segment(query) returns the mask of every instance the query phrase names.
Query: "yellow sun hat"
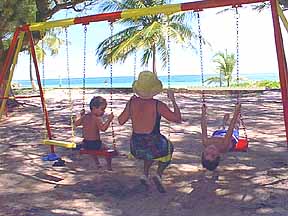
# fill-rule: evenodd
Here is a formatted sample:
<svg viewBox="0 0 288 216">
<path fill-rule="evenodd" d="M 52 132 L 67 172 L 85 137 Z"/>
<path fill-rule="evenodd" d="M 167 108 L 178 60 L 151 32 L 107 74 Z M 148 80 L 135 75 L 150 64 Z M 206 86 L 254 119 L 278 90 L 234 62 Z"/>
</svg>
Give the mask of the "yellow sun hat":
<svg viewBox="0 0 288 216">
<path fill-rule="evenodd" d="M 135 80 L 132 86 L 133 92 L 137 94 L 140 97 L 146 99 L 152 98 L 154 96 L 162 92 L 163 88 L 162 83 L 158 78 L 156 74 L 150 71 L 143 71 L 139 73 L 138 80 Z"/>
</svg>

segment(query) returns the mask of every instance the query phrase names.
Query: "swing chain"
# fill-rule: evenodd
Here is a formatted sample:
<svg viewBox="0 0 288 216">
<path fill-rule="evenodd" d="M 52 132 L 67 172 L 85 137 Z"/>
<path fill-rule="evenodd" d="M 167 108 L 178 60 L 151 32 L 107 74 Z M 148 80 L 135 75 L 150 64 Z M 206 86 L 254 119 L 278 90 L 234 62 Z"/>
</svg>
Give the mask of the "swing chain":
<svg viewBox="0 0 288 216">
<path fill-rule="evenodd" d="M 240 68 L 239 59 L 240 55 L 239 36 L 239 21 L 240 15 L 238 10 L 238 6 L 235 6 L 235 10 L 236 28 L 236 77 L 237 85 L 239 88 L 240 82 Z M 248 141 L 248 137 L 246 129 L 246 126 L 243 119 L 243 114 L 242 116 L 241 110 L 239 114 L 240 125 L 244 126 L 243 127 L 242 129 L 243 129 L 245 139 Z M 241 100 L 241 92 L 242 91 L 238 90 L 237 99 L 237 104 L 239 104 L 241 103 L 240 98 Z"/>
<path fill-rule="evenodd" d="M 134 57 L 134 61 L 133 74 L 134 78 L 133 76 L 134 80 L 133 81 L 137 80 L 136 79 L 136 75 L 137 65 L 137 53 L 135 49 Z"/>
<path fill-rule="evenodd" d="M 167 89 L 169 90 L 171 86 L 171 60 L 170 56 L 171 52 L 170 28 L 169 29 L 170 23 L 169 15 L 166 15 L 164 21 L 166 26 L 167 32 L 166 30 L 167 44 L 166 50 L 167 60 L 167 85 L 168 83 Z M 171 131 L 170 121 L 169 123 L 168 121 L 168 139 L 170 139 Z"/>
<path fill-rule="evenodd" d="M 112 113 L 113 111 L 113 71 L 112 56 L 113 42 L 113 38 L 114 28 L 112 20 L 110 23 L 110 34 L 111 32 L 110 39 L 110 71 L 110 109 Z M 114 125 L 112 120 L 111 125 L 112 141 L 113 145 L 113 149 L 116 149 L 116 143 L 114 129 Z"/>
<path fill-rule="evenodd" d="M 86 87 L 86 54 L 87 38 L 87 26 L 85 23 L 84 28 L 84 38 L 83 55 L 83 70 L 82 87 L 82 109 L 85 110 L 85 103 Z"/>
<path fill-rule="evenodd" d="M 239 68 L 240 64 L 239 66 L 239 53 L 240 55 L 239 48 L 239 20 L 240 16 L 238 11 L 238 7 L 235 7 L 235 11 L 236 25 L 236 71 L 237 75 L 236 76 L 237 81 L 237 85 L 239 88 L 240 81 L 239 77 L 239 73 L 240 69 Z M 238 91 L 237 98 L 237 102 L 239 105 L 240 101 L 240 91 Z"/>
<path fill-rule="evenodd" d="M 70 116 L 71 132 L 72 142 L 74 142 L 75 136 L 74 124 L 73 111 L 73 106 L 72 95 L 70 75 L 70 68 L 69 53 L 69 49 L 68 34 L 68 30 L 66 26 L 65 28 L 65 37 L 66 55 L 66 69 L 67 73 L 68 91 L 69 101 L 70 107 L 70 111 L 71 115 Z"/>
<path fill-rule="evenodd" d="M 204 72 L 203 55 L 203 41 L 201 28 L 201 24 L 200 15 L 199 11 L 197 11 L 198 30 L 199 46 L 200 64 L 201 76 L 202 88 L 202 92 L 201 90 L 202 96 L 202 103 L 204 104 L 206 103 L 205 96 L 204 86 L 205 86 L 204 76 Z"/>
<path fill-rule="evenodd" d="M 45 56 L 43 51 L 42 56 L 42 80 L 43 90 L 43 94 L 45 94 L 45 88 L 46 84 L 45 79 L 46 81 L 45 74 Z M 41 30 L 40 34 L 41 34 L 41 48 L 44 52 L 44 34 Z M 48 134 L 47 130 L 44 130 L 44 139 L 47 139 L 48 135 Z M 43 118 L 43 122 L 45 126 L 47 122 L 46 122 L 47 120 L 44 115 Z M 44 99 L 44 103 L 46 103 L 45 101 Z"/>
<path fill-rule="evenodd" d="M 42 60 L 41 58 L 42 62 L 42 83 L 44 91 L 45 91 L 45 85 L 46 84 L 45 80 L 46 82 L 45 78 L 46 80 L 45 75 L 45 55 L 43 51 L 42 56 Z M 44 36 L 41 36 L 42 40 L 41 41 L 41 48 L 44 52 Z M 43 32 L 39 33 L 43 35 Z"/>
<path fill-rule="evenodd" d="M 169 18 L 167 15 L 167 70 L 168 78 L 167 76 L 168 80 L 168 89 L 170 89 L 171 79 L 171 66 L 170 62 L 171 58 L 170 59 L 171 55 L 170 57 L 171 52 L 171 48 L 170 33 L 169 22 Z"/>
</svg>

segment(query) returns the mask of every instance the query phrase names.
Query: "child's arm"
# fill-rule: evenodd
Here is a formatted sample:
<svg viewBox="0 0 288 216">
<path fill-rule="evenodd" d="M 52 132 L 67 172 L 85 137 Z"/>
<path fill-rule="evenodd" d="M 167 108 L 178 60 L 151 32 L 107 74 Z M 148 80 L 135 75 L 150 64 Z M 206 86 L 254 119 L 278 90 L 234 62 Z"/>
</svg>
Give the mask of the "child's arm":
<svg viewBox="0 0 288 216">
<path fill-rule="evenodd" d="M 96 118 L 96 122 L 97 126 L 101 132 L 102 130 L 103 132 L 107 130 L 110 125 L 110 124 L 112 121 L 114 117 L 113 113 L 111 113 L 108 115 L 108 119 L 103 123 L 101 119 L 100 118 Z"/>
<path fill-rule="evenodd" d="M 85 110 L 82 110 L 80 113 L 80 115 L 77 115 L 75 121 L 75 123 L 74 123 L 76 127 L 81 125 L 82 124 L 82 120 L 85 115 Z"/>
</svg>

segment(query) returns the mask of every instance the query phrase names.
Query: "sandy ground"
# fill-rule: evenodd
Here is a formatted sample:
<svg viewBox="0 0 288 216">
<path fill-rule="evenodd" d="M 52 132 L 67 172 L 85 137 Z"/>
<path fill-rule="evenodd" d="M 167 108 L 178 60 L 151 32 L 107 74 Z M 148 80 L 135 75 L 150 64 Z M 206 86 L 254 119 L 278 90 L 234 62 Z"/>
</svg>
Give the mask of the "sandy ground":
<svg viewBox="0 0 288 216">
<path fill-rule="evenodd" d="M 288 161 L 280 91 L 249 92 L 242 96 L 242 111 L 247 128 L 250 144 L 248 153 L 238 152 L 228 153 L 222 160 L 217 172 L 213 174 L 204 171 L 200 164 L 201 147 L 200 138 L 200 115 L 201 99 L 198 93 L 185 91 L 175 94 L 183 115 L 183 124 L 168 124 L 163 119 L 162 124 L 163 133 L 168 135 L 170 130 L 170 138 L 175 146 L 175 153 L 173 157 L 173 162 L 167 170 L 163 181 L 168 193 L 162 194 L 157 191 L 152 181 L 148 191 L 139 184 L 139 177 L 142 172 L 142 162 L 128 159 L 125 155 L 113 159 L 113 172 L 105 171 L 105 161 L 101 160 L 103 168 L 97 169 L 89 156 L 78 156 L 76 152 L 68 149 L 56 148 L 57 153 L 66 161 L 66 167 L 54 167 L 52 162 L 43 161 L 41 158 L 49 152 L 49 146 L 39 144 L 44 137 L 43 128 L 43 118 L 39 99 L 22 99 L 23 105 L 9 113 L 9 117 L 0 122 L 0 215 L 11 216 L 69 216 L 121 215 L 130 216 L 140 215 L 155 216 L 175 215 L 184 216 L 205 216 L 209 215 L 222 216 L 254 216 L 258 215 L 281 216 L 288 216 Z M 47 101 L 53 135 L 58 139 L 69 140 L 71 136 L 69 103 L 67 90 L 51 90 L 46 92 Z M 207 97 L 210 132 L 220 124 L 220 120 L 225 112 L 232 112 L 235 100 L 231 95 L 214 94 Z M 115 120 L 115 137 L 118 150 L 126 155 L 129 151 L 129 138 L 131 131 L 131 123 L 120 127 Z M 131 93 L 117 91 L 113 96 L 113 112 L 117 117 L 130 97 Z M 81 108 L 81 91 L 73 90 L 73 112 L 79 112 Z M 93 95 L 100 94 L 109 100 L 110 96 L 109 92 L 89 89 L 85 99 L 89 101 Z M 109 146 L 112 142 L 111 129 L 102 135 L 104 142 Z M 81 129 L 76 130 L 77 141 L 81 141 Z M 156 97 L 167 101 L 165 93 Z M 155 173 L 154 166 L 151 175 Z"/>
</svg>

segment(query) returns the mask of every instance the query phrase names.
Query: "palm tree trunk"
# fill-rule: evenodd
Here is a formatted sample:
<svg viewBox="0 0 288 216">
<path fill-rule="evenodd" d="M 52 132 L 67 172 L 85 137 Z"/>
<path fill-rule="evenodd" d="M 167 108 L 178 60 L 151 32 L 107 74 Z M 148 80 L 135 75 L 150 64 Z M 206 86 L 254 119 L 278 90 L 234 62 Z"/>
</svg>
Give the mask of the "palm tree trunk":
<svg viewBox="0 0 288 216">
<path fill-rule="evenodd" d="M 156 48 L 155 44 L 153 44 L 152 49 L 152 54 L 153 68 L 153 73 L 157 74 L 156 69 Z"/>
<path fill-rule="evenodd" d="M 32 73 L 32 57 L 30 52 L 29 65 L 29 74 L 30 78 L 31 86 L 34 91 L 36 90 L 36 88 Z"/>
</svg>

